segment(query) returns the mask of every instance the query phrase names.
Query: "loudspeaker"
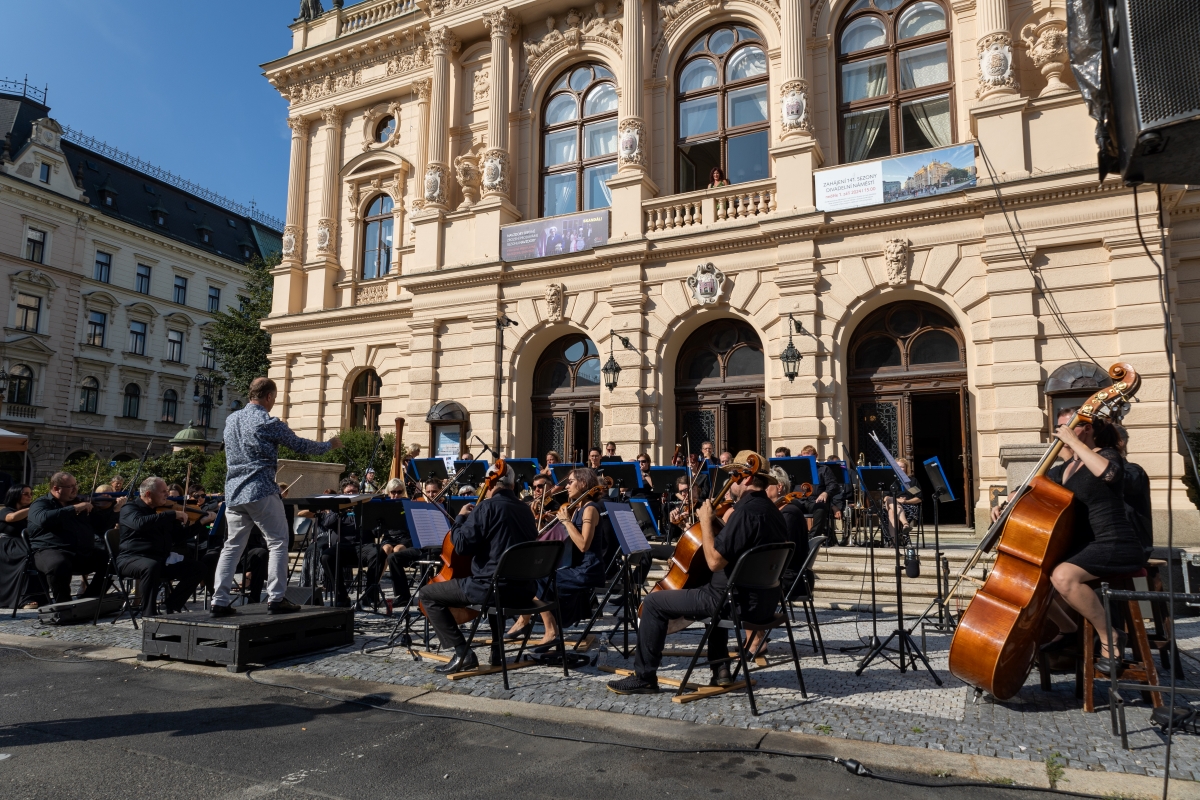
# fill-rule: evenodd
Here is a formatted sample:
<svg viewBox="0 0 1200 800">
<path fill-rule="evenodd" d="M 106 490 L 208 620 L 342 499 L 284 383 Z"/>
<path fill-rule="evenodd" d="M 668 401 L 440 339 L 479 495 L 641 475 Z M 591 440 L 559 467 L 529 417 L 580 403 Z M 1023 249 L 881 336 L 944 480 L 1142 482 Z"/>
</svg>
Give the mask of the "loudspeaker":
<svg viewBox="0 0 1200 800">
<path fill-rule="evenodd" d="M 1142 182 L 1182 184 L 1200 182 L 1200 3 L 1195 0 L 1101 0 L 1118 158 L 1116 167 L 1128 183 Z"/>
<path fill-rule="evenodd" d="M 306 606 L 323 606 L 323 601 L 319 594 L 319 590 L 314 587 L 290 587 L 285 590 L 285 598 L 296 604 Z"/>
</svg>

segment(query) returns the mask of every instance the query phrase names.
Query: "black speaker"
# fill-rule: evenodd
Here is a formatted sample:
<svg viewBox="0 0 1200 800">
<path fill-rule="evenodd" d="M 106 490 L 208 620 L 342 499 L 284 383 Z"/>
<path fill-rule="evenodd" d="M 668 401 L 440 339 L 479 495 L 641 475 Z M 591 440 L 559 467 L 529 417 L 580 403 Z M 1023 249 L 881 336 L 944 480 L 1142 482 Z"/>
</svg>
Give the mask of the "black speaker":
<svg viewBox="0 0 1200 800">
<path fill-rule="evenodd" d="M 1103 0 L 1102 12 L 1117 151 L 1117 168 L 1127 183 L 1200 183 L 1200 3 L 1196 0 Z"/>
<path fill-rule="evenodd" d="M 319 606 L 323 605 L 323 601 L 320 595 L 319 590 L 314 587 L 288 587 L 285 591 L 285 598 L 296 604 L 304 606 Z"/>
</svg>

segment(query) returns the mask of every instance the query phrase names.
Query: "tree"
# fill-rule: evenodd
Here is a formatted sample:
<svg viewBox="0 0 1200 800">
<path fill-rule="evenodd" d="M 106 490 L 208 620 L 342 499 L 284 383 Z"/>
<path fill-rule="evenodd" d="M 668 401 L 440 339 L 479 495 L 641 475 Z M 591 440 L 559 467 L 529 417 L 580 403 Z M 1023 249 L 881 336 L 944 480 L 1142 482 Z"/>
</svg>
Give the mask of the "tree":
<svg viewBox="0 0 1200 800">
<path fill-rule="evenodd" d="M 270 271 L 282 261 L 280 254 L 273 254 L 265 261 L 256 256 L 247 264 L 246 282 L 237 307 L 231 306 L 216 313 L 207 338 L 214 350 L 217 364 L 227 378 L 232 391 L 245 396 L 253 378 L 267 375 L 271 342 L 270 334 L 261 328 L 261 321 L 270 314 L 272 303 L 273 277 Z"/>
<path fill-rule="evenodd" d="M 393 432 L 386 433 L 379 439 L 375 432 L 357 428 L 338 431 L 337 436 L 342 440 L 343 448 L 320 455 L 312 456 L 296 453 L 285 447 L 279 448 L 279 458 L 330 463 L 341 463 L 345 468 L 341 474 L 344 478 L 354 471 L 361 478 L 365 477 L 365 469 L 372 465 L 376 472 L 376 483 L 381 486 L 385 483 L 391 467 L 395 436 Z"/>
</svg>

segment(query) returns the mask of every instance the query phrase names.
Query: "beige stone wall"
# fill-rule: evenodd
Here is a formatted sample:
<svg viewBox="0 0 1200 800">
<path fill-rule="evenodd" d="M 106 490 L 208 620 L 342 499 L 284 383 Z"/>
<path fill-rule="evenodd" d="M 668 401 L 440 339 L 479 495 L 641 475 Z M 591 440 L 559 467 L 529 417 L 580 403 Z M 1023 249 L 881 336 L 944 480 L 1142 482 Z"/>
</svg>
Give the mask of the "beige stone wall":
<svg viewBox="0 0 1200 800">
<path fill-rule="evenodd" d="M 1154 267 L 1136 233 L 1133 193 L 1116 182 L 1096 183 L 1091 121 L 1073 83 L 1059 91 L 1033 63 L 1022 38 L 1062 24 L 1049 10 L 998 0 L 950 4 L 956 142 L 978 141 L 979 186 L 962 193 L 828 214 L 812 208 L 813 169 L 838 163 L 835 24 L 848 2 L 796 3 L 797 29 L 781 27 L 778 4 L 732 0 L 720 5 L 683 0 L 670 8 L 643 3 L 641 36 L 623 30 L 617 42 L 642 41 L 636 65 L 605 31 L 615 9 L 571 28 L 560 16 L 548 40 L 544 11 L 531 3 L 506 4 L 522 28 L 506 46 L 477 21 L 503 3 L 445 4 L 381 19 L 372 29 L 334 34 L 333 17 L 295 26 L 297 49 L 265 68 L 268 78 L 291 100 L 290 117 L 314 120 L 332 102 L 349 120 L 338 169 L 327 169 L 320 133 L 305 144 L 303 202 L 294 222 L 312 232 L 321 217 L 322 176 L 335 174 L 341 236 L 337 281 L 354 282 L 360 245 L 349 246 L 355 211 L 345 203 L 354 166 L 365 164 L 356 116 L 387 101 L 401 103 L 401 142 L 378 157 L 382 176 L 411 165 L 400 200 L 408 217 L 396 237 L 396 268 L 378 297 L 342 292 L 318 309 L 272 316 L 274 375 L 286 385 L 288 419 L 297 430 L 317 436 L 348 421 L 349 383 L 362 368 L 375 368 L 383 380 L 383 420 L 404 415 L 407 439 L 429 447 L 428 409 L 446 399 L 468 408 L 473 431 L 491 443 L 499 394 L 502 450 L 527 458 L 534 438 L 530 397 L 534 367 L 547 345 L 570 332 L 587 334 L 607 358 L 611 330 L 629 337 L 641 353 L 615 349 L 622 370 L 616 391 L 601 391 L 604 432 L 625 453 L 648 449 L 657 462 L 669 456 L 675 443 L 674 368 L 682 344 L 700 325 L 722 317 L 744 319 L 760 334 L 766 356 L 765 406 L 769 446 L 814 444 L 830 457 L 848 440 L 847 349 L 857 323 L 886 303 L 916 298 L 941 308 L 960 325 L 967 343 L 972 465 L 978 509 L 985 511 L 988 485 L 1005 483 L 1000 447 L 1044 441 L 1050 420 L 1044 382 L 1057 367 L 1075 361 L 1130 362 L 1143 374 L 1143 387 L 1130 414 L 1131 456 L 1151 473 L 1156 508 L 1165 509 L 1170 491 L 1179 530 L 1200 541 L 1200 524 L 1177 479 L 1184 462 L 1168 453 L 1168 360 Z M 541 102 L 550 83 L 569 66 L 587 59 L 642 76 L 640 87 L 622 83 L 623 120 L 629 92 L 641 90 L 646 170 L 624 167 L 613 182 L 613 240 L 606 248 L 568 257 L 502 264 L 495 253 L 498 225 L 537 216 Z M 731 20 L 756 27 L 767 42 L 771 72 L 772 178 L 753 184 L 674 197 L 674 74 L 682 50 L 704 29 Z M 1168 254 L 1159 245 L 1154 194 L 1143 190 L 1137 199 L 1152 258 L 1170 261 L 1180 390 L 1187 414 L 1200 398 L 1188 382 L 1187 363 L 1200 357 L 1200 254 L 1197 193 L 1167 192 Z M 440 146 L 452 159 L 490 145 L 486 138 L 501 125 L 509 125 L 509 192 L 462 209 L 463 187 L 453 179 L 442 204 L 424 202 L 423 158 Z M 447 51 L 444 82 L 446 130 L 409 129 L 404 119 L 428 119 L 419 98 L 420 83 L 443 69 L 421 42 L 423 27 L 453 32 L 459 50 Z M 1015 69 L 1009 85 L 983 86 L 978 73 L 977 40 L 995 33 L 1011 41 Z M 778 101 L 781 82 L 798 78 L 809 83 L 810 131 L 783 131 Z M 503 68 L 491 55 L 508 47 L 511 92 L 502 118 L 492 118 L 475 75 Z M 705 261 L 727 276 L 720 303 L 701 307 L 685 281 Z M 302 280 L 307 298 L 322 275 L 309 236 L 293 270 L 279 276 L 277 293 Z M 803 357 L 796 381 L 785 380 L 778 357 L 786 343 L 789 313 L 818 338 L 794 337 Z M 354 69 L 355 58 L 397 64 L 391 75 L 368 64 L 348 88 L 310 100 L 307 87 Z M 891 238 L 907 239 L 907 280 L 889 283 L 883 248 Z M 566 287 L 562 319 L 550 319 L 544 294 L 551 281 Z M 732 220 L 715 216 L 741 195 L 754 212 Z M 494 321 L 502 313 L 518 323 L 500 338 Z M 346 56 L 335 69 L 316 64 L 332 52 Z M 303 39 L 321 30 L 323 45 Z"/>
</svg>

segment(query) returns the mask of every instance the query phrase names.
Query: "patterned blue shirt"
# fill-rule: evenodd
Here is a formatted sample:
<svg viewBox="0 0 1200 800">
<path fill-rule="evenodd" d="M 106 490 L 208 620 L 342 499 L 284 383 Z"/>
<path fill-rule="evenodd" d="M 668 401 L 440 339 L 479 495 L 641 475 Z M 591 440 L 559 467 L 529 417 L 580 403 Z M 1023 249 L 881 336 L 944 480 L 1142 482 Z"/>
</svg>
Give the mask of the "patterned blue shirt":
<svg viewBox="0 0 1200 800">
<path fill-rule="evenodd" d="M 244 505 L 280 493 L 275 481 L 279 446 L 283 445 L 297 452 L 312 455 L 324 454 L 333 448 L 331 444 L 312 441 L 300 437 L 293 433 L 285 422 L 272 416 L 260 405 L 249 403 L 243 408 L 229 415 L 225 423 L 224 438 L 227 466 L 225 486 L 226 502 L 228 506 Z"/>
</svg>

